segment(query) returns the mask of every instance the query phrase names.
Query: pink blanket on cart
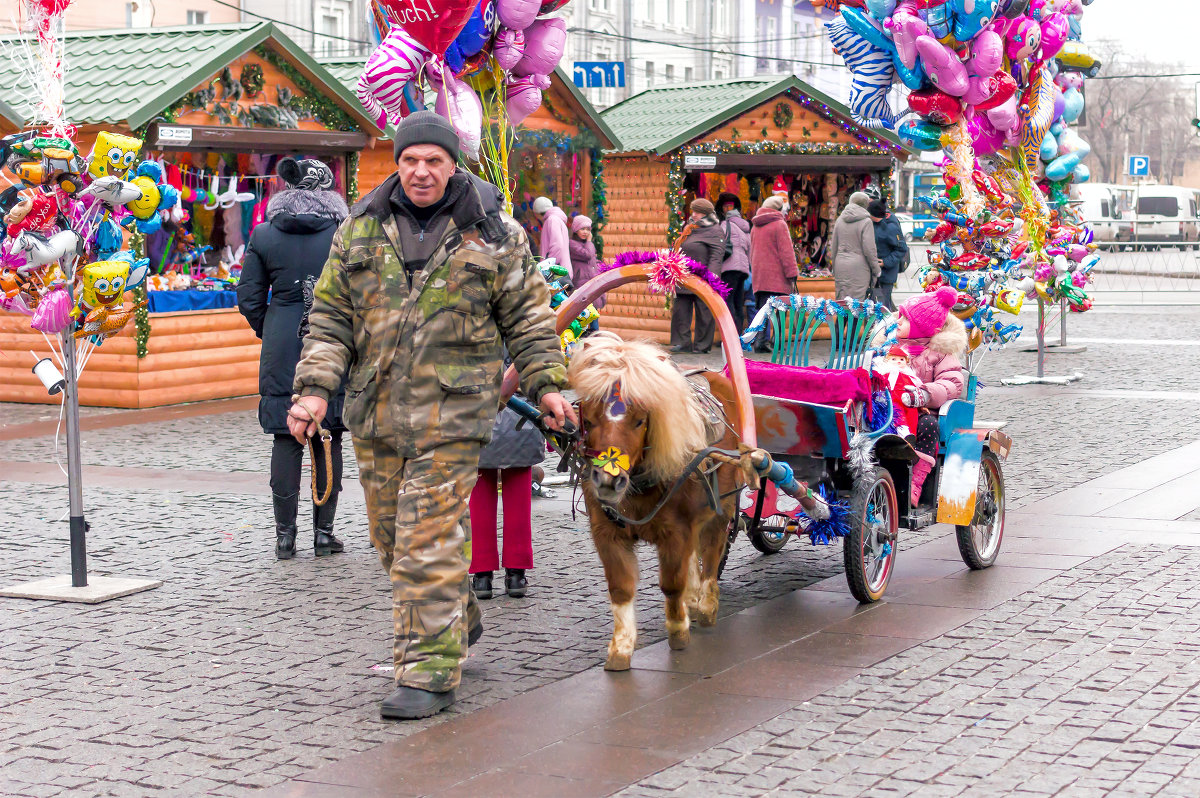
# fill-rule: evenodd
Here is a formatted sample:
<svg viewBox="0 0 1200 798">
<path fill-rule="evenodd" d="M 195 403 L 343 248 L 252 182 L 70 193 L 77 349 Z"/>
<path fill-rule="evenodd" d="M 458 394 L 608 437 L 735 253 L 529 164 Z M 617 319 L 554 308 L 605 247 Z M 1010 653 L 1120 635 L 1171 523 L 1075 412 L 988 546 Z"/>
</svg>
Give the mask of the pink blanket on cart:
<svg viewBox="0 0 1200 798">
<path fill-rule="evenodd" d="M 869 377 L 866 369 L 839 370 L 774 364 L 762 361 L 746 360 L 746 368 L 751 392 L 755 394 L 811 403 L 841 406 L 848 401 L 867 401 L 870 396 Z"/>
</svg>

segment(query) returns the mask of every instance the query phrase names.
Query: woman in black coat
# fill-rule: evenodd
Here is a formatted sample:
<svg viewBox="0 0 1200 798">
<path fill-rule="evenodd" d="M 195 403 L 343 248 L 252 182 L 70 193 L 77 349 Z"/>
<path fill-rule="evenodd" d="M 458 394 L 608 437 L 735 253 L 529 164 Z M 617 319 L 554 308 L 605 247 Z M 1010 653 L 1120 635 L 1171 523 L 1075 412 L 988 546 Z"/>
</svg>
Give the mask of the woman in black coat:
<svg viewBox="0 0 1200 798">
<path fill-rule="evenodd" d="M 256 226 L 247 245 L 242 273 L 237 289 L 239 309 L 263 343 L 260 358 L 260 400 L 258 416 L 264 432 L 274 436 L 270 474 L 276 529 L 276 557 L 283 560 L 294 557 L 304 447 L 293 439 L 287 429 L 287 412 L 291 402 L 292 384 L 313 299 L 313 286 L 324 267 L 337 226 L 349 215 L 345 200 L 333 190 L 334 179 L 329 167 L 319 161 L 284 158 L 276 169 L 290 188 L 274 195 L 267 205 L 267 223 Z M 343 544 L 332 534 L 342 471 L 342 421 L 343 389 L 333 398 L 324 422 L 332 434 L 333 489 L 326 504 L 314 507 L 314 549 L 317 557 L 343 551 Z M 314 476 L 319 493 L 326 487 L 318 476 L 326 473 L 322 446 L 318 445 Z"/>
</svg>

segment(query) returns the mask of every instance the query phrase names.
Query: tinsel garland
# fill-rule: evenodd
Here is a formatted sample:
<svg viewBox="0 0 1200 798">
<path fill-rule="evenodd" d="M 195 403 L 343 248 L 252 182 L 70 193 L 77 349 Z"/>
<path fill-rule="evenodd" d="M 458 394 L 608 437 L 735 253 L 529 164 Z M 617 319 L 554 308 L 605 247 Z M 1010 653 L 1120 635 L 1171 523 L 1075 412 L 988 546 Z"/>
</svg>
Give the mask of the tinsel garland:
<svg viewBox="0 0 1200 798">
<path fill-rule="evenodd" d="M 894 145 L 880 139 L 878 145 L 856 143 L 753 141 L 715 141 L 683 146 L 671 154 L 666 197 L 669 210 L 668 242 L 674 245 L 685 223 L 684 159 L 689 155 L 750 154 L 773 155 L 835 155 L 840 156 L 859 155 L 892 156 L 892 166 L 888 181 L 881 187 L 883 199 L 890 204 L 896 163 L 893 150 L 899 150 Z M 843 125 L 850 132 L 853 126 Z"/>
<path fill-rule="evenodd" d="M 592 173 L 592 218 L 593 222 L 592 231 L 592 237 L 596 250 L 597 259 L 602 261 L 604 244 L 602 232 L 607 223 L 606 207 L 607 199 L 607 186 L 604 176 L 604 152 L 598 148 L 592 148 L 590 152 Z"/>
<path fill-rule="evenodd" d="M 137 358 L 141 359 L 146 357 L 148 353 L 148 342 L 151 332 L 151 328 L 148 308 L 141 304 L 149 299 L 145 282 L 133 289 L 134 301 L 137 306 L 135 310 L 135 335 Z M 130 236 L 129 248 L 140 258 L 146 257 L 145 235 L 139 232 L 135 232 Z"/>
<path fill-rule="evenodd" d="M 359 193 L 359 188 L 358 171 L 360 159 L 360 152 L 354 151 L 347 156 L 347 177 L 346 181 L 347 203 L 352 204 L 357 201 Z"/>
<path fill-rule="evenodd" d="M 661 250 L 656 252 L 644 251 L 630 251 L 618 255 L 611 264 L 601 264 L 599 271 L 603 272 L 631 265 L 648 265 L 654 270 L 651 275 L 650 285 L 652 292 L 665 294 L 669 297 L 673 295 L 685 268 L 701 279 L 715 292 L 723 298 L 728 295 L 729 289 L 719 277 L 710 271 L 702 264 L 674 250 Z"/>
</svg>

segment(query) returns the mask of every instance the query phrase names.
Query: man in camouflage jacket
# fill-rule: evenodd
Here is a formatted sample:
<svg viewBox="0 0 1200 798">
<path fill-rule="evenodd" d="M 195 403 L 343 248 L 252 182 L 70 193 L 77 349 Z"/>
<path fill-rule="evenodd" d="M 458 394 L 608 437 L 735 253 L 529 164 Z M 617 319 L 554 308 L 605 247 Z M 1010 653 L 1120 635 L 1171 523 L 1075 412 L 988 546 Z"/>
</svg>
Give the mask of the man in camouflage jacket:
<svg viewBox="0 0 1200 798">
<path fill-rule="evenodd" d="M 318 284 L 302 355 L 296 373 L 289 427 L 300 441 L 313 434 L 329 400 L 348 373 L 344 421 L 352 433 L 366 497 L 371 539 L 389 573 L 393 589 L 395 691 L 382 703 L 382 716 L 403 719 L 429 716 L 452 704 L 468 646 L 483 629 L 469 586 L 470 543 L 467 510 L 481 448 L 488 441 L 498 406 L 504 344 L 521 376 L 521 390 L 549 414 L 548 423 L 557 429 L 576 414 L 558 390 L 566 386 L 566 374 L 546 284 L 535 265 L 524 231 L 511 217 L 500 213 L 491 185 L 455 168 L 459 140 L 450 124 L 431 110 L 410 115 L 400 124 L 394 145 L 399 170 L 357 204 L 337 232 Z"/>
</svg>

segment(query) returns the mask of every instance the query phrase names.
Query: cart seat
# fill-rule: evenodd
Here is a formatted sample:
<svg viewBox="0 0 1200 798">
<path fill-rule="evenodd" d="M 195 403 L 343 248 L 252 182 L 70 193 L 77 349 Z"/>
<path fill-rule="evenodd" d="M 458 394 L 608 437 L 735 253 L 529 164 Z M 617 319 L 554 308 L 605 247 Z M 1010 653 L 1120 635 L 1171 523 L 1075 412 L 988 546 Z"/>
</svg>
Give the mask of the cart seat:
<svg viewBox="0 0 1200 798">
<path fill-rule="evenodd" d="M 867 401 L 870 396 L 870 384 L 867 369 L 830 369 L 747 360 L 745 364 L 750 388 L 752 394 L 825 405 L 843 406 L 849 401 Z M 726 366 L 726 377 L 730 373 Z"/>
</svg>

